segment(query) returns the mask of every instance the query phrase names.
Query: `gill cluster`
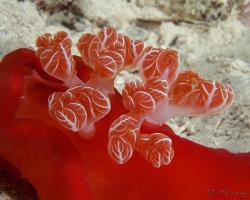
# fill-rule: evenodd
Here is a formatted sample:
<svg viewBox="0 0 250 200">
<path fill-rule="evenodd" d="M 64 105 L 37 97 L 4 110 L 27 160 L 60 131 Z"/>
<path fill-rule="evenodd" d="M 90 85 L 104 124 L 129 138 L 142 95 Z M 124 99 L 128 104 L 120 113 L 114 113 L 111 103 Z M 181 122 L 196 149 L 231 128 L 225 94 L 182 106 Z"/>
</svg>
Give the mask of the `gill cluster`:
<svg viewBox="0 0 250 200">
<path fill-rule="evenodd" d="M 84 64 L 91 68 L 92 72 L 88 81 L 84 83 L 79 77 L 79 72 L 77 72 L 76 63 L 71 52 L 72 42 L 67 33 L 63 32 L 58 32 L 53 36 L 47 33 L 39 37 L 36 43 L 37 47 L 36 54 L 40 61 L 44 71 L 51 76 L 61 81 L 69 88 L 63 92 L 55 92 L 49 96 L 48 103 L 48 110 L 52 119 L 68 130 L 87 136 L 89 136 L 95 132 L 95 123 L 108 114 L 111 108 L 109 94 L 114 92 L 114 79 L 121 70 L 138 69 L 139 73 L 142 78 L 142 82 L 131 81 L 126 83 L 122 91 L 123 105 L 129 111 L 116 119 L 111 125 L 108 135 L 108 150 L 109 154 L 114 161 L 120 164 L 126 163 L 132 156 L 134 151 L 138 152 L 155 167 L 159 167 L 163 165 L 168 165 L 172 160 L 174 153 L 171 139 L 162 133 L 140 134 L 140 127 L 143 121 L 147 120 L 157 124 L 161 124 L 167 121 L 170 117 L 179 116 L 194 116 L 208 114 L 213 114 L 231 105 L 234 96 L 234 92 L 230 85 L 221 83 L 217 81 L 205 80 L 197 72 L 180 70 L 180 66 L 179 55 L 177 51 L 167 48 L 166 49 L 149 47 L 144 48 L 143 42 L 136 40 L 132 40 L 128 37 L 118 33 L 114 28 L 105 28 L 97 34 L 86 33 L 81 36 L 76 45 L 82 57 Z"/>
</svg>

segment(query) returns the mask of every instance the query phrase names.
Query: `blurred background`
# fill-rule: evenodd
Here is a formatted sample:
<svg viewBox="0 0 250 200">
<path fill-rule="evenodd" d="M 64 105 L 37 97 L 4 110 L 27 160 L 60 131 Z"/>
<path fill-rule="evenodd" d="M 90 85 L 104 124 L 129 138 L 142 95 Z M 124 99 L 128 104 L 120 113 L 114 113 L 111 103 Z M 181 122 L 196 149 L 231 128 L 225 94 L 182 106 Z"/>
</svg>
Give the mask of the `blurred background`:
<svg viewBox="0 0 250 200">
<path fill-rule="evenodd" d="M 155 47 L 172 48 L 180 52 L 182 69 L 193 69 L 206 78 L 213 79 L 232 84 L 236 94 L 235 103 L 226 111 L 215 116 L 176 118 L 172 119 L 168 123 L 175 131 L 179 135 L 204 145 L 216 148 L 223 148 L 233 152 L 250 152 L 250 0 L 245 0 L 120 0 L 0 0 L 0 58 L 7 53 L 19 47 L 34 47 L 36 37 L 46 32 L 52 33 L 63 30 L 69 33 L 75 43 L 84 32 L 97 32 L 105 26 L 111 26 L 134 39 L 142 39 L 146 45 L 151 45 Z M 34 199 L 29 191 L 21 194 L 7 184 L 2 184 L 5 180 L 0 174 L 0 200 L 21 199 Z M 123 72 L 116 78 L 116 87 L 121 90 L 125 81 L 132 78 L 139 79 L 136 71 L 132 73 Z M 74 46 L 73 54 L 79 54 Z M 6 195 L 6 191 L 13 197 L 11 198 Z M 23 188 L 30 188 L 25 184 Z"/>
</svg>

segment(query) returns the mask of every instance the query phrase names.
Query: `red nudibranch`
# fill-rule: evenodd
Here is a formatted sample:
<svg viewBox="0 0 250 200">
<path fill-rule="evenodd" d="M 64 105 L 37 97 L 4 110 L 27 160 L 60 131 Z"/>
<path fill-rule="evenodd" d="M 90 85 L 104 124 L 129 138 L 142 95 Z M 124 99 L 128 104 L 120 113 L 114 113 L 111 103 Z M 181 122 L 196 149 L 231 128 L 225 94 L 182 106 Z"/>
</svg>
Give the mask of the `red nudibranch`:
<svg viewBox="0 0 250 200">
<path fill-rule="evenodd" d="M 41 200 L 119 199 L 209 199 L 214 198 L 229 199 L 249 195 L 250 181 L 250 154 L 233 154 L 223 150 L 207 148 L 176 136 L 168 126 L 162 124 L 171 117 L 178 116 L 194 116 L 206 114 L 213 114 L 232 105 L 234 94 L 230 85 L 204 79 L 197 73 L 190 71 L 180 71 L 178 52 L 174 50 L 149 47 L 145 48 L 142 42 L 117 33 L 114 28 L 105 28 L 97 35 L 85 33 L 79 40 L 77 46 L 82 57 L 73 56 L 71 52 L 72 43 L 67 33 L 59 32 L 53 36 L 47 33 L 37 39 L 37 50 L 19 49 L 5 56 L 1 62 L 0 69 L 0 156 L 19 171 L 20 175 L 29 181 L 35 188 Z M 132 81 L 127 83 L 120 94 L 114 89 L 114 80 L 119 71 L 138 67 L 143 82 Z M 218 193 L 223 190 L 227 189 L 227 194 Z"/>
</svg>

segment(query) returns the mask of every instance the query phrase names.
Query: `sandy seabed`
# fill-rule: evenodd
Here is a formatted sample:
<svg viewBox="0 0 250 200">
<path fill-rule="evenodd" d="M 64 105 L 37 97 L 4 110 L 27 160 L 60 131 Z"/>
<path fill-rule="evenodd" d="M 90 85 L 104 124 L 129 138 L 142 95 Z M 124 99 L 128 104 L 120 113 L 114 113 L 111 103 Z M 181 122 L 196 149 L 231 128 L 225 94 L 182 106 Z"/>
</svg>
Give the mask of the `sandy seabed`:
<svg viewBox="0 0 250 200">
<path fill-rule="evenodd" d="M 219 0 L 188 0 L 184 1 L 178 0 L 126 0 L 36 0 L 32 1 L 24 0 L 0 0 L 0 57 L 13 50 L 20 47 L 34 47 L 36 37 L 46 32 L 52 33 L 62 30 L 69 32 L 75 43 L 82 33 L 89 32 L 98 32 L 103 26 L 112 26 L 117 28 L 119 32 L 129 35 L 132 39 L 142 39 L 146 45 L 151 45 L 157 47 L 168 47 L 180 51 L 182 69 L 193 69 L 199 72 L 203 77 L 229 83 L 233 86 L 236 95 L 234 104 L 228 110 L 213 116 L 176 118 L 172 119 L 168 122 L 177 134 L 201 144 L 216 148 L 223 148 L 233 152 L 250 152 L 250 27 L 250 5 L 249 1 Z M 116 80 L 116 86 L 120 91 L 125 81 L 132 78 L 139 79 L 137 73 L 122 72 Z M 0 193 L 0 200 L 6 200 L 10 198 Z M 74 46 L 74 53 L 79 54 Z"/>
</svg>

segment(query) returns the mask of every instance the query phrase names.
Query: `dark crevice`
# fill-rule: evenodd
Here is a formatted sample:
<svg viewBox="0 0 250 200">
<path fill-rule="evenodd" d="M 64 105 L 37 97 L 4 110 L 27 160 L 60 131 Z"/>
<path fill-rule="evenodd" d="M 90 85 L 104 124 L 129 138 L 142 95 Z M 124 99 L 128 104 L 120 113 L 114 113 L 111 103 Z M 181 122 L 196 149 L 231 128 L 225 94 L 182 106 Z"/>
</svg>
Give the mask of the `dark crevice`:
<svg viewBox="0 0 250 200">
<path fill-rule="evenodd" d="M 32 185 L 21 176 L 17 169 L 12 166 L 7 162 L 4 159 L 0 158 L 0 191 L 4 191 L 7 195 L 14 199 L 23 200 L 39 200 L 38 195 L 36 191 Z"/>
</svg>

